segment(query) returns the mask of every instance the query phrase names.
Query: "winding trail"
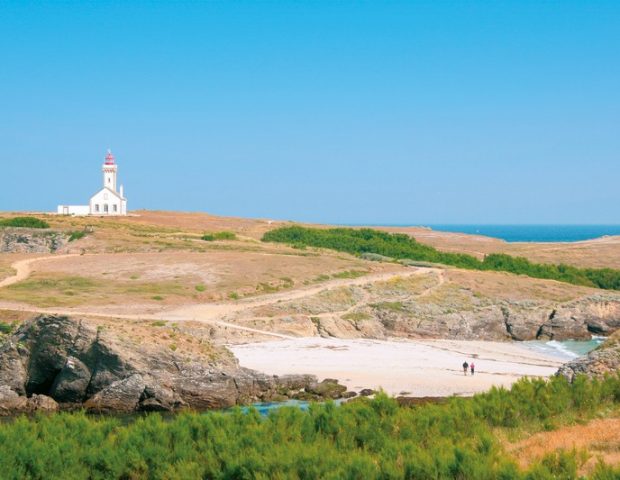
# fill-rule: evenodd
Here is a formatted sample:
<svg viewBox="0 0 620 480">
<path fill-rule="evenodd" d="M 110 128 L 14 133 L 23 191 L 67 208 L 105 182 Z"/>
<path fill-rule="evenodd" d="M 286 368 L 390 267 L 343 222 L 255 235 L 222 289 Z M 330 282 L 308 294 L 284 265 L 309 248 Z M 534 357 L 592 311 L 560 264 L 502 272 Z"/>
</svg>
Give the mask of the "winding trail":
<svg viewBox="0 0 620 480">
<path fill-rule="evenodd" d="M 422 275 L 434 272 L 438 274 L 439 282 L 422 292 L 419 296 L 427 295 L 434 289 L 444 283 L 443 270 L 436 268 L 414 267 L 407 267 L 392 272 L 372 274 L 352 279 L 336 279 L 317 285 L 296 290 L 263 295 L 259 297 L 241 300 L 234 302 L 208 303 L 183 307 L 154 314 L 119 314 L 77 310 L 79 309 L 45 308 L 29 307 L 1 304 L 0 307 L 31 313 L 65 315 L 79 315 L 103 318 L 152 321 L 158 320 L 165 321 L 191 321 L 219 326 L 282 339 L 292 339 L 297 337 L 249 327 L 225 321 L 227 317 L 233 314 L 264 306 L 306 298 L 324 292 L 344 287 L 359 286 L 381 281 L 387 281 L 394 278 Z M 60 260 L 81 255 L 79 254 L 61 255 L 38 257 L 16 261 L 10 266 L 15 269 L 16 274 L 3 280 L 0 284 L 0 289 L 27 279 L 33 271 L 33 267 L 36 263 Z"/>
<path fill-rule="evenodd" d="M 27 279 L 31 274 L 33 270 L 32 265 L 36 263 L 43 262 L 55 261 L 77 256 L 81 256 L 78 254 L 67 254 L 63 255 L 50 255 L 41 257 L 37 257 L 19 260 L 11 264 L 11 268 L 15 270 L 16 273 L 12 276 L 6 278 L 0 282 L 0 288 L 6 287 Z"/>
</svg>

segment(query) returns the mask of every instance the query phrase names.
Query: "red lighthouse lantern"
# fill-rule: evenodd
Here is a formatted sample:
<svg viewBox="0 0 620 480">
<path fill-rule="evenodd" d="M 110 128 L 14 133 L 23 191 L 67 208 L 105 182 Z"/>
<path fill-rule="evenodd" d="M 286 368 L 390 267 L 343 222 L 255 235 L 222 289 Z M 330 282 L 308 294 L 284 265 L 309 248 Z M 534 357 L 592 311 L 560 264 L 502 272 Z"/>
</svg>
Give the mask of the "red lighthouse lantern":
<svg viewBox="0 0 620 480">
<path fill-rule="evenodd" d="M 115 160 L 110 150 L 108 150 L 107 154 L 105 157 L 105 165 L 113 165 L 115 164 Z"/>
</svg>

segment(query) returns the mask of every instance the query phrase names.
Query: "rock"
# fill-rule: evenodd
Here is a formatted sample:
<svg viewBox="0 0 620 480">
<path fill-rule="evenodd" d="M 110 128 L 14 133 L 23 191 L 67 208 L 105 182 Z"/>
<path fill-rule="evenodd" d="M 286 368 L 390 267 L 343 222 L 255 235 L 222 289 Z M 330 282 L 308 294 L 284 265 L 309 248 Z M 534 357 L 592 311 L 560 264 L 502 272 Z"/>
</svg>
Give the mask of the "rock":
<svg viewBox="0 0 620 480">
<path fill-rule="evenodd" d="M 47 229 L 13 228 L 4 227 L 0 229 L 0 253 L 53 253 L 65 247 L 68 242 L 68 235 L 64 232 Z"/>
<path fill-rule="evenodd" d="M 374 395 L 376 393 L 375 390 L 367 388 L 363 389 L 359 392 L 359 395 L 365 397 Z"/>
<path fill-rule="evenodd" d="M 25 385 L 28 377 L 25 360 L 20 353 L 20 346 L 17 340 L 13 336 L 7 341 L 0 345 L 0 387 L 5 386 L 11 389 L 19 395 L 26 395 Z"/>
<path fill-rule="evenodd" d="M 63 316 L 41 315 L 23 324 L 0 347 L 0 412 L 4 414 L 73 407 L 80 405 L 92 412 L 171 411 L 186 407 L 198 410 L 221 408 L 279 398 L 299 398 L 302 394 L 311 399 L 340 398 L 347 389 L 331 379 L 318 383 L 314 375 L 302 375 L 270 376 L 240 367 L 232 355 L 222 349 L 217 361 L 207 364 L 187 358 L 162 346 L 135 343 L 107 329 L 100 331 L 85 322 Z"/>
<path fill-rule="evenodd" d="M 73 356 L 68 356 L 63 367 L 55 378 L 49 394 L 60 402 L 67 403 L 79 403 L 85 399 L 87 390 L 92 376 L 90 371 L 86 365 L 81 361 Z"/>
<path fill-rule="evenodd" d="M 90 411 L 105 413 L 108 412 L 131 412 L 138 409 L 138 405 L 145 389 L 146 384 L 141 374 L 134 374 L 126 378 L 114 382 L 94 395 L 84 403 L 84 407 Z"/>
<path fill-rule="evenodd" d="M 578 358 L 564 365 L 558 370 L 557 375 L 562 375 L 572 382 L 577 375 L 585 375 L 589 377 L 602 377 L 608 374 L 617 374 L 620 370 L 620 332 L 617 332 L 605 342 L 597 348 L 586 355 Z"/>
<path fill-rule="evenodd" d="M 27 406 L 28 400 L 25 396 L 21 396 L 6 385 L 0 385 L 0 415 L 3 416 L 25 412 L 28 408 Z"/>
<path fill-rule="evenodd" d="M 321 382 L 315 385 L 307 387 L 306 390 L 311 393 L 321 398 L 328 399 L 336 399 L 341 398 L 346 391 L 346 387 L 339 384 L 337 380 L 333 379 L 326 379 Z"/>
<path fill-rule="evenodd" d="M 59 406 L 57 402 L 53 399 L 48 396 L 44 395 L 39 395 L 35 394 L 27 400 L 27 407 L 30 412 L 55 412 L 59 410 Z"/>
<path fill-rule="evenodd" d="M 342 398 L 347 399 L 353 398 L 357 396 L 357 393 L 354 391 L 346 391 L 342 396 Z"/>
</svg>

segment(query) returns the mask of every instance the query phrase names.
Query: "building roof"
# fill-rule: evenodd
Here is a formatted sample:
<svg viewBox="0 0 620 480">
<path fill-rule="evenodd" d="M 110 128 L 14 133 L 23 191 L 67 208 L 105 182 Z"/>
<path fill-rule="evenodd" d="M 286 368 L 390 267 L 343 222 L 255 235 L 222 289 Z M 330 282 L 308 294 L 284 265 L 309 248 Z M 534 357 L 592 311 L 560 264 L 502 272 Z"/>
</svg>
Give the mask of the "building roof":
<svg viewBox="0 0 620 480">
<path fill-rule="evenodd" d="M 119 193 L 107 187 L 104 187 L 91 196 L 91 200 L 97 195 L 104 191 L 106 191 L 113 195 L 115 197 L 120 200 L 126 200 L 126 198 L 122 197 Z"/>
</svg>

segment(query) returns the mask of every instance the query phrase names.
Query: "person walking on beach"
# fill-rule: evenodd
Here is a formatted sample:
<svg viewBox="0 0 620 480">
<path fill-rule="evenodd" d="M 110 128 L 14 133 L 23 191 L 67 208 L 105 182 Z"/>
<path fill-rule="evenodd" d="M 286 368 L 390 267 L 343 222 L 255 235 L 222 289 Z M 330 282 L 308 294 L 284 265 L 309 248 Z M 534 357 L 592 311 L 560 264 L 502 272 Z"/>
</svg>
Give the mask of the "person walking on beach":
<svg viewBox="0 0 620 480">
<path fill-rule="evenodd" d="M 470 365 L 470 371 L 472 376 L 474 375 L 475 371 L 475 366 L 473 362 Z"/>
<path fill-rule="evenodd" d="M 467 362 L 468 361 L 465 361 L 462 366 L 463 367 L 464 375 L 467 376 L 467 373 L 469 365 Z"/>
</svg>

